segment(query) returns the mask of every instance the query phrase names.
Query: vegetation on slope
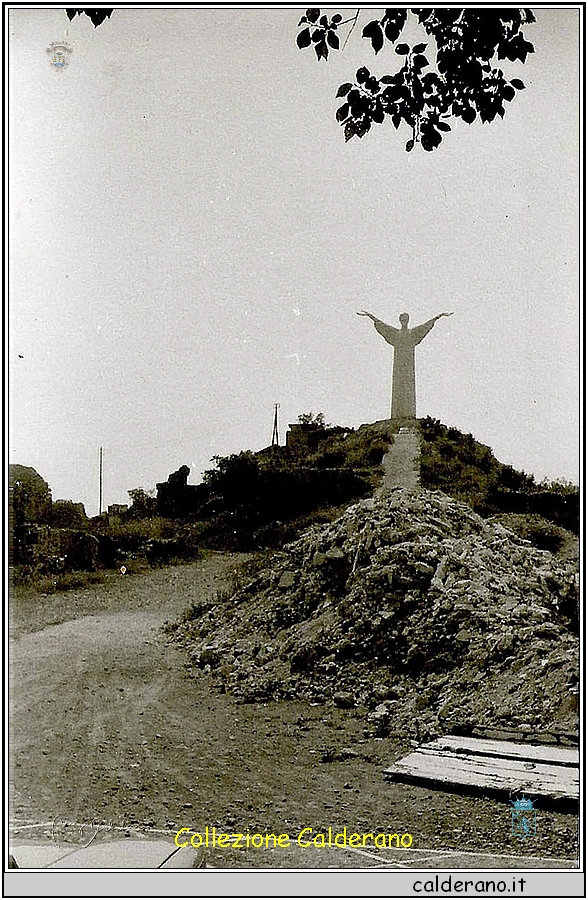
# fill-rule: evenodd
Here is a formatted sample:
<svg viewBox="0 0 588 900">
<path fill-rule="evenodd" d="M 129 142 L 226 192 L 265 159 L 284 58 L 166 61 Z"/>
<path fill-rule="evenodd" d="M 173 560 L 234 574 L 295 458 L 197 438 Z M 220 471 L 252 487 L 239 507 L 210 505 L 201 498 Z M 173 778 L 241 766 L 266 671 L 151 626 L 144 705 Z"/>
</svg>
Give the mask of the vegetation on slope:
<svg viewBox="0 0 588 900">
<path fill-rule="evenodd" d="M 26 568 L 14 573 L 18 577 L 51 576 L 56 584 L 65 572 L 125 565 L 130 572 L 145 558 L 152 566 L 197 558 L 200 547 L 234 551 L 281 547 L 311 524 L 333 521 L 349 504 L 372 494 L 382 480 L 381 462 L 393 439 L 393 429 L 387 421 L 355 429 L 326 425 L 323 414 L 300 416 L 285 445 L 214 458 L 215 467 L 205 473 L 200 485 L 187 485 L 189 469 L 184 466 L 157 487 L 157 497 L 141 488 L 130 489 L 131 507 L 88 520 L 80 504 L 52 500 L 49 487 L 37 473 L 24 467 L 11 467 L 15 562 Z M 569 544 L 569 532 L 579 533 L 579 489 L 567 483 L 537 484 L 532 476 L 499 462 L 489 448 L 467 435 L 432 418 L 417 420 L 422 434 L 421 487 L 441 491 L 467 504 L 484 517 L 501 516 L 505 525 L 540 548 L 555 551 Z"/>
</svg>

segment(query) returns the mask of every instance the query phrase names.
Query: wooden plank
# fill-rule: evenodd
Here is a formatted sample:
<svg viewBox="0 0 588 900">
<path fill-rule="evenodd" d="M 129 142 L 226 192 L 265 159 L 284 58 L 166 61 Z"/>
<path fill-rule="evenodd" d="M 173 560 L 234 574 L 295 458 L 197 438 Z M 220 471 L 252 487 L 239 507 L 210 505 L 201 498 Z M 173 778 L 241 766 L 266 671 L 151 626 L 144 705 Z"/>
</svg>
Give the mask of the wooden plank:
<svg viewBox="0 0 588 900">
<path fill-rule="evenodd" d="M 578 770 L 571 768 L 538 763 L 525 763 L 524 761 L 437 753 L 426 748 L 421 748 L 398 762 L 395 767 L 402 766 L 407 769 L 434 771 L 443 776 L 444 772 L 452 773 L 462 771 L 484 776 L 523 781 L 544 779 L 546 783 L 579 784 Z"/>
<path fill-rule="evenodd" d="M 579 750 L 575 748 L 567 748 L 550 745 L 535 745 L 466 737 L 445 736 L 424 745 L 419 750 L 427 748 L 443 751 L 448 750 L 453 752 L 530 761 L 573 767 L 579 767 Z"/>
<path fill-rule="evenodd" d="M 446 787 L 458 787 L 482 789 L 512 793 L 524 793 L 562 800 L 576 800 L 579 796 L 579 771 L 571 767 L 534 763 L 532 768 L 522 760 L 502 760 L 496 757 L 468 756 L 418 750 L 386 769 L 384 774 L 389 778 L 416 782 L 437 783 Z"/>
<path fill-rule="evenodd" d="M 500 741 L 512 741 L 530 743 L 564 746 L 579 746 L 579 736 L 576 732 L 560 731 L 543 731 L 532 734 L 515 729 L 477 725 L 469 732 L 464 732 L 467 736 L 492 739 Z"/>
</svg>

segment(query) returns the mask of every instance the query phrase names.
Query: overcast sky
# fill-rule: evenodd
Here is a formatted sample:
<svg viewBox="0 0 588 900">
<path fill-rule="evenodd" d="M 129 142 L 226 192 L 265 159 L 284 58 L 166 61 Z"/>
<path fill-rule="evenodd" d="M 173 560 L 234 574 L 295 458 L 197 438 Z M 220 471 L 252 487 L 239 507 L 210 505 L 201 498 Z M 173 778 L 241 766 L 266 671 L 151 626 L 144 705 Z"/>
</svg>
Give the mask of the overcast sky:
<svg viewBox="0 0 588 900">
<path fill-rule="evenodd" d="M 357 311 L 365 308 L 392 325 L 407 310 L 413 326 L 445 310 L 456 314 L 440 321 L 417 349 L 417 416 L 431 415 L 491 446 L 499 460 L 541 477 L 578 480 L 579 380 L 578 8 L 534 8 L 538 22 L 525 30 L 536 49 L 525 65 L 508 66 L 527 86 L 508 107 L 503 122 L 456 126 L 434 153 L 403 151 L 409 133 L 382 126 L 347 144 L 334 117 L 336 88 L 365 63 L 377 76 L 397 69 L 398 56 L 384 49 L 376 58 L 357 28 L 345 51 L 323 62 L 295 47 L 297 23 L 304 8 L 224 9 L 118 9 L 96 30 L 85 16 L 69 23 L 63 8 L 16 8 L 10 14 L 11 229 L 10 262 L 10 404 L 9 461 L 34 467 L 49 483 L 54 497 L 83 501 L 89 514 L 98 512 L 98 448 L 104 447 L 104 504 L 127 501 L 129 488 L 151 488 L 185 463 L 195 484 L 213 456 L 265 447 L 271 440 L 274 402 L 280 405 L 280 437 L 301 412 L 323 412 L 328 422 L 354 427 L 389 416 L 392 350 Z M 74 49 L 68 69 L 56 72 L 45 49 L 62 39 Z"/>
</svg>

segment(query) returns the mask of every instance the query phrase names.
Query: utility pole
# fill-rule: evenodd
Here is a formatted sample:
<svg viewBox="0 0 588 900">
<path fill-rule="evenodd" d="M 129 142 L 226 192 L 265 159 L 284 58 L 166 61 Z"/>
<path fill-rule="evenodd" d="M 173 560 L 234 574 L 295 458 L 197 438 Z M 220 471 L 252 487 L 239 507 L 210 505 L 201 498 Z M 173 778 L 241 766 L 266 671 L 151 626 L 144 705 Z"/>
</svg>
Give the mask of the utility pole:
<svg viewBox="0 0 588 900">
<path fill-rule="evenodd" d="M 278 410 L 280 407 L 280 403 L 274 403 L 274 419 L 273 428 L 272 439 L 271 446 L 279 446 L 278 418 Z"/>
<path fill-rule="evenodd" d="M 99 456 L 99 516 L 102 512 L 103 488 L 103 449 L 104 448 L 100 447 Z"/>
</svg>

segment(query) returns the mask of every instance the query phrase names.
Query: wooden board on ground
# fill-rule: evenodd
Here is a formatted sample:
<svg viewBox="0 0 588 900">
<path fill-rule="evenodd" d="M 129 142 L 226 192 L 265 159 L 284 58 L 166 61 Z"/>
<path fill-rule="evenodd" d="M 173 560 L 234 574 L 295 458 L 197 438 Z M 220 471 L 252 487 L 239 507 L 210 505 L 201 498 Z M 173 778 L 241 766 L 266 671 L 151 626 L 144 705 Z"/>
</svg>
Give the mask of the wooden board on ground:
<svg viewBox="0 0 588 900">
<path fill-rule="evenodd" d="M 579 799 L 579 754 L 575 748 L 554 747 L 550 745 L 534 745 L 469 738 L 443 737 L 424 745 L 385 770 L 384 775 L 391 780 L 427 784 L 454 790 L 487 791 L 494 793 L 524 794 L 560 801 L 573 801 Z"/>
<path fill-rule="evenodd" d="M 537 745 L 464 737 L 447 736 L 435 740 L 424 746 L 429 749 L 442 751 L 447 750 L 461 754 L 466 754 L 501 757 L 507 759 L 519 759 L 527 761 L 566 766 L 578 768 L 579 764 L 579 749 L 574 747 L 559 747 L 555 745 Z"/>
</svg>

